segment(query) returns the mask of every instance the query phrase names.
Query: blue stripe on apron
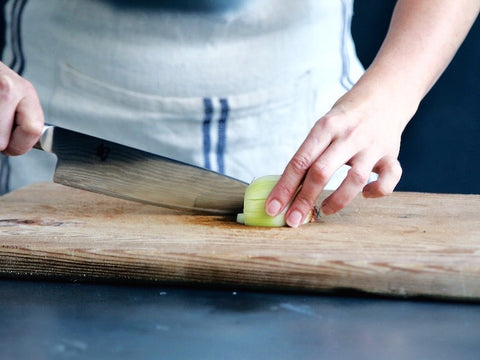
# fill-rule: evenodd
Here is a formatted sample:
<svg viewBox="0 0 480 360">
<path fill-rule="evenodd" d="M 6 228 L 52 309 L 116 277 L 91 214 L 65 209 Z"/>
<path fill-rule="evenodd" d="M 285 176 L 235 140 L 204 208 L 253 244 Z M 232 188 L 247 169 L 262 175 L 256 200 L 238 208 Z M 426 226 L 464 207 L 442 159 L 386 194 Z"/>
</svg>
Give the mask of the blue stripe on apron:
<svg viewBox="0 0 480 360">
<path fill-rule="evenodd" d="M 229 113 L 229 107 L 227 99 L 221 97 L 220 101 L 221 111 L 219 120 L 218 125 L 218 133 L 217 154 L 218 172 L 224 173 L 225 169 L 224 162 L 224 158 L 226 143 L 226 131 L 227 121 Z"/>
<path fill-rule="evenodd" d="M 213 106 L 211 98 L 203 98 L 204 110 L 204 119 L 202 124 L 203 144 L 204 167 L 211 170 L 211 167 L 209 155 L 211 147 L 210 130 L 212 120 L 213 116 Z"/>
</svg>

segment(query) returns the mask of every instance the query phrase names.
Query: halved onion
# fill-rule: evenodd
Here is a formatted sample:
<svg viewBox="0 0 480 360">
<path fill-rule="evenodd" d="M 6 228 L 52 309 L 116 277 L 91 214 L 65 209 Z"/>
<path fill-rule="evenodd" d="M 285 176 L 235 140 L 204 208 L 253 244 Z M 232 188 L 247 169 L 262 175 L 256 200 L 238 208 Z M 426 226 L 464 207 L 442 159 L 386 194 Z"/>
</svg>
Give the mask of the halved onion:
<svg viewBox="0 0 480 360">
<path fill-rule="evenodd" d="M 289 207 L 289 205 L 279 214 L 276 216 L 269 216 L 265 211 L 265 202 L 270 193 L 280 178 L 280 175 L 269 175 L 254 179 L 254 181 L 247 187 L 244 198 L 244 206 L 243 213 L 237 214 L 237 222 L 243 224 L 251 226 L 272 227 L 278 227 L 287 226 L 286 222 L 285 215 Z M 306 218 L 304 224 L 312 221 L 314 213 L 314 209 L 312 209 Z"/>
</svg>

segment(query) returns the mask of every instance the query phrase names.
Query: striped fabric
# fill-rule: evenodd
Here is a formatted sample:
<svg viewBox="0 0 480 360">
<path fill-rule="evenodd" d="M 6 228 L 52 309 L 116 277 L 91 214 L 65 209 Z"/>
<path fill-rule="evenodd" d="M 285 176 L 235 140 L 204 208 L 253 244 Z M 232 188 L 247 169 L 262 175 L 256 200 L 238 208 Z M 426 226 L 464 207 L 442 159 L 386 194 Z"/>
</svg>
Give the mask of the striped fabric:
<svg viewBox="0 0 480 360">
<path fill-rule="evenodd" d="M 230 108 L 229 109 L 228 99 L 224 98 L 204 98 L 204 118 L 202 126 L 204 163 L 204 167 L 221 173 L 225 173 L 225 160 L 226 142 L 227 138 L 226 131 Z M 216 151 L 212 153 L 212 134 L 215 138 L 216 144 Z M 214 102 L 218 102 L 219 106 L 218 114 L 215 114 Z M 212 156 L 216 156 L 215 168 L 212 164 L 211 158 Z"/>
<path fill-rule="evenodd" d="M 146 1 L 132 9 L 132 0 L 44 0 L 38 1 L 8 0 L 5 9 L 7 32 L 3 61 L 35 85 L 48 123 L 104 138 L 199 166 L 247 181 L 263 174 L 281 173 L 313 125 L 352 84 L 364 72 L 356 56 L 350 33 L 353 0 L 318 1 L 314 0 L 221 1 L 206 12 L 158 6 L 152 8 Z M 0 159 L 0 191 L 5 192 L 38 181 L 46 181 L 54 176 L 55 161 L 45 158 L 45 153 L 33 151 L 22 156 Z"/>
</svg>

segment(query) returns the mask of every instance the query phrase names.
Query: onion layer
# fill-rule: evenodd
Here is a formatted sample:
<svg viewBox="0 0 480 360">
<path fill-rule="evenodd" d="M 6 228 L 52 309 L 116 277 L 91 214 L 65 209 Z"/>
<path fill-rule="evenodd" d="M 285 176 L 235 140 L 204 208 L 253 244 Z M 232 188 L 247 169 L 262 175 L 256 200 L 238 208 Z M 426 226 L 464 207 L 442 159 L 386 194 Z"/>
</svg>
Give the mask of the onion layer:
<svg viewBox="0 0 480 360">
<path fill-rule="evenodd" d="M 287 226 L 285 216 L 290 204 L 279 214 L 276 216 L 269 216 L 265 211 L 265 202 L 270 193 L 280 178 L 280 175 L 268 175 L 256 179 L 247 187 L 244 198 L 244 206 L 243 213 L 237 214 L 237 222 L 240 223 L 251 226 L 272 227 L 278 227 Z M 309 222 L 312 220 L 314 211 L 312 210 L 306 218 L 304 224 Z"/>
</svg>

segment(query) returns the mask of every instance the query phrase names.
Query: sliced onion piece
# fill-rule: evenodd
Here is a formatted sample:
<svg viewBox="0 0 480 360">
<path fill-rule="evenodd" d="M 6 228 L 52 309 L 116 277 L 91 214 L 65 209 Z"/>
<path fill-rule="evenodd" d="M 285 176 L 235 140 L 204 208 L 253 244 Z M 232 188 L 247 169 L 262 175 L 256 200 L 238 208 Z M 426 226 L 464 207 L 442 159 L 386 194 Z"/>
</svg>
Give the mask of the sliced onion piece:
<svg viewBox="0 0 480 360">
<path fill-rule="evenodd" d="M 270 193 L 280 178 L 280 175 L 268 175 L 256 179 L 247 187 L 244 198 L 244 212 L 237 215 L 237 222 L 243 224 L 251 226 L 272 227 L 278 227 L 287 226 L 285 216 L 289 206 L 286 207 L 281 213 L 276 216 L 269 216 L 265 211 L 265 202 Z M 313 209 L 306 218 L 304 224 L 309 222 L 312 220 L 314 212 Z"/>
</svg>

